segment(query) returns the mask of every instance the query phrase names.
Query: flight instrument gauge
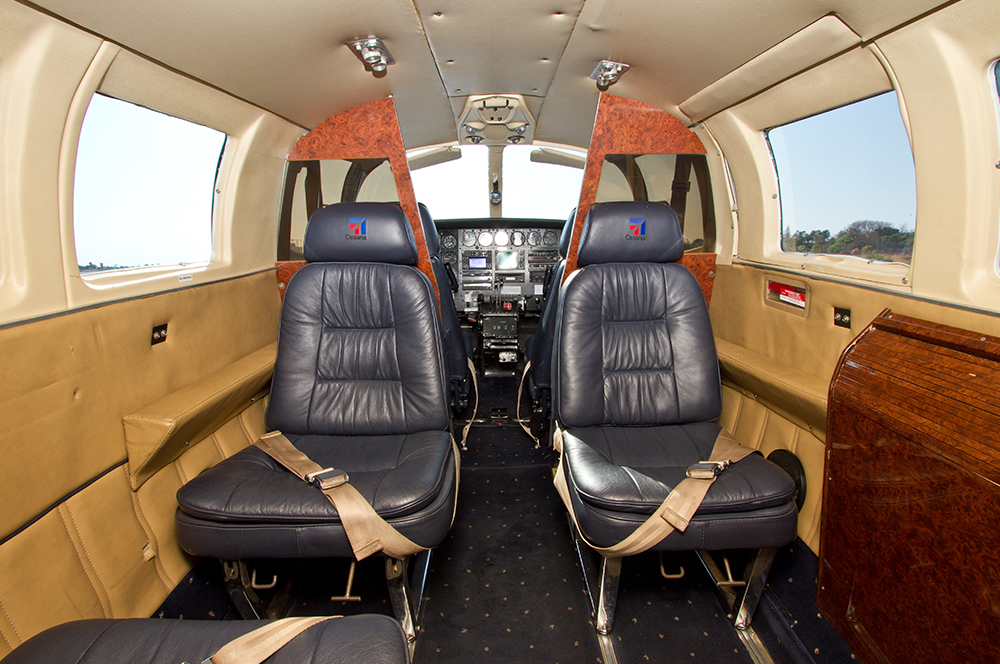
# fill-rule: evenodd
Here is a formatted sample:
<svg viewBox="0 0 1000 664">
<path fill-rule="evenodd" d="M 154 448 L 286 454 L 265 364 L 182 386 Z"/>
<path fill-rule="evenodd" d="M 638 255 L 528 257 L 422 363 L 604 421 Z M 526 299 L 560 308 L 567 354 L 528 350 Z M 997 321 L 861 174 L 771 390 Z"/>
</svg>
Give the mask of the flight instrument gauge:
<svg viewBox="0 0 1000 664">
<path fill-rule="evenodd" d="M 477 234 L 473 231 L 465 231 L 463 234 L 463 245 L 468 247 L 469 246 L 474 246 L 477 241 Z"/>
<path fill-rule="evenodd" d="M 511 239 L 513 246 L 522 246 L 525 241 L 525 236 L 523 232 L 519 231 L 512 232 Z"/>
<path fill-rule="evenodd" d="M 543 239 L 543 243 L 548 246 L 555 246 L 558 242 L 558 235 L 555 231 L 549 230 L 544 232 Z"/>
<path fill-rule="evenodd" d="M 488 246 L 492 244 L 493 240 L 493 235 L 488 232 L 483 232 L 479 234 L 478 241 L 481 246 Z"/>
<path fill-rule="evenodd" d="M 540 244 L 541 240 L 541 236 L 539 232 L 535 231 L 530 231 L 527 237 L 527 241 L 530 246 L 536 246 Z"/>
<path fill-rule="evenodd" d="M 494 241 L 497 246 L 507 246 L 509 239 L 509 234 L 505 231 L 498 231 L 494 237 Z"/>
<path fill-rule="evenodd" d="M 442 252 L 441 257 L 444 262 L 452 263 L 456 262 L 458 258 L 456 253 L 451 251 Z"/>
<path fill-rule="evenodd" d="M 441 241 L 441 246 L 446 249 L 454 249 L 457 245 L 457 241 L 456 237 L 450 234 L 442 234 L 440 239 Z"/>
</svg>

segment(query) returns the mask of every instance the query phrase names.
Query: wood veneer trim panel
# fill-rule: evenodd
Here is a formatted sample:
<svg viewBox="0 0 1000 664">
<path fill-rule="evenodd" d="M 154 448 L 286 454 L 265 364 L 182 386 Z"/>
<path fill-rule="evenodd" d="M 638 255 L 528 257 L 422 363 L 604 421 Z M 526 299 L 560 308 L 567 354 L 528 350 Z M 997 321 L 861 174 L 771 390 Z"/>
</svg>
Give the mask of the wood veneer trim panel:
<svg viewBox="0 0 1000 664">
<path fill-rule="evenodd" d="M 275 263 L 276 268 L 277 282 L 281 299 L 283 300 L 288 284 L 293 275 L 300 269 L 306 265 L 306 261 L 303 260 L 299 261 L 279 261 Z"/>
<path fill-rule="evenodd" d="M 670 113 L 645 103 L 601 92 L 587 159 L 575 221 L 563 280 L 577 269 L 578 247 L 583 225 L 590 207 L 594 203 L 605 157 L 610 154 L 706 154 L 706 149 L 696 134 Z"/>
<path fill-rule="evenodd" d="M 299 139 L 288 156 L 288 161 L 348 159 L 387 158 L 390 163 L 401 207 L 410 223 L 417 246 L 419 268 L 430 280 L 440 307 L 440 296 L 427 248 L 394 104 L 392 97 L 368 103 L 332 116 Z"/>
<path fill-rule="evenodd" d="M 716 261 L 717 256 L 713 253 L 692 253 L 690 254 L 685 254 L 679 262 L 690 270 L 698 281 L 706 301 L 706 305 L 710 306 L 712 293 L 714 284 Z"/>
<path fill-rule="evenodd" d="M 995 528 L 996 508 L 1000 498 L 1000 396 L 994 388 L 1000 375 L 1000 344 L 995 337 L 903 316 L 885 310 L 845 349 L 831 382 L 818 605 L 862 661 L 898 663 L 916 661 L 1000 661 L 1000 643 L 995 640 L 1000 602 L 1000 532 Z"/>
</svg>

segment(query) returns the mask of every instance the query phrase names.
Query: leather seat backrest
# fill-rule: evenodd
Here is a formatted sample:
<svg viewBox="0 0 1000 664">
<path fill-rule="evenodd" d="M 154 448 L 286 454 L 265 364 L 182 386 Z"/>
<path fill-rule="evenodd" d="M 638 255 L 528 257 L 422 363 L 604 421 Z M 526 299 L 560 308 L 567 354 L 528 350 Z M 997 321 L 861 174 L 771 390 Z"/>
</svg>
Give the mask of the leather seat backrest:
<svg viewBox="0 0 1000 664">
<path fill-rule="evenodd" d="M 430 282 L 417 268 L 417 250 L 409 222 L 397 204 L 343 203 L 321 208 L 312 215 L 306 231 L 304 250 L 307 263 L 288 284 L 282 309 L 276 362 L 266 418 L 267 428 L 295 434 L 355 435 L 397 434 L 448 428 L 448 402 L 436 302 Z"/>
<path fill-rule="evenodd" d="M 454 301 L 449 286 L 450 280 L 440 257 L 440 241 L 436 226 L 426 206 L 418 203 L 423 230 L 439 290 L 442 333 L 442 339 L 449 375 L 453 380 L 463 380 L 468 370 L 466 346 L 461 331 L 461 327 Z"/>
<path fill-rule="evenodd" d="M 721 412 L 721 386 L 717 356 L 706 304 L 696 278 L 684 267 L 676 263 L 683 255 L 683 240 L 677 217 L 671 208 L 663 203 L 630 202 L 595 204 L 585 220 L 578 252 L 579 269 L 566 281 L 560 298 L 554 371 L 556 416 L 565 427 L 608 425 L 661 425 L 715 420 Z"/>
<path fill-rule="evenodd" d="M 543 387 L 550 387 L 551 362 L 559 295 L 574 222 L 576 210 L 574 208 L 563 228 L 558 247 L 560 259 L 554 268 L 546 288 L 546 295 L 528 358 L 532 364 L 531 372 L 536 386 Z"/>
</svg>

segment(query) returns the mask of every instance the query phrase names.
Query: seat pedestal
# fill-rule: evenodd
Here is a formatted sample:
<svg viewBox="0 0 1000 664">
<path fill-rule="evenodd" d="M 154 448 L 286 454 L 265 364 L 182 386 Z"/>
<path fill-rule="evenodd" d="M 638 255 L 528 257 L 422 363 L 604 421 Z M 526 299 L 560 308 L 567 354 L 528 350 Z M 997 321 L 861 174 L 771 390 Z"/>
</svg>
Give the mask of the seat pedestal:
<svg viewBox="0 0 1000 664">
<path fill-rule="evenodd" d="M 277 619 L 286 617 L 292 605 L 293 598 L 290 591 L 299 574 L 299 563 L 290 577 L 279 585 L 276 578 L 266 585 L 258 584 L 245 561 L 221 561 L 227 590 L 233 603 L 244 620 Z M 402 559 L 385 557 L 385 571 L 389 597 L 394 616 L 404 630 L 412 654 L 418 627 L 419 610 L 430 562 L 430 550 Z M 263 602 L 257 590 L 276 588 L 277 592 L 269 602 Z M 354 601 L 356 597 L 340 598 L 344 601 Z"/>
<path fill-rule="evenodd" d="M 720 602 L 737 629 L 744 630 L 749 627 L 764 590 L 768 574 L 776 552 L 775 548 L 765 548 L 754 551 L 741 580 L 734 580 L 729 572 L 728 559 L 724 562 L 725 572 L 715 561 L 713 552 L 698 551 L 697 555 L 713 580 Z M 613 629 L 622 564 L 622 558 L 597 554 L 583 539 L 571 521 L 570 526 L 592 606 L 596 630 L 600 636 L 610 635 Z M 725 559 L 725 552 L 720 552 L 721 556 Z"/>
</svg>

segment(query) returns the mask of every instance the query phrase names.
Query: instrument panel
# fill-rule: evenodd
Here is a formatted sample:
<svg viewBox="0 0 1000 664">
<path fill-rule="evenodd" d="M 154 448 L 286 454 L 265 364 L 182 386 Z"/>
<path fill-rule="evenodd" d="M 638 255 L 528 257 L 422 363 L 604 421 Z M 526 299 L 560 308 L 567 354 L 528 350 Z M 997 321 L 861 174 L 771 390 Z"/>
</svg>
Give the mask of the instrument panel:
<svg viewBox="0 0 1000 664">
<path fill-rule="evenodd" d="M 518 310 L 528 312 L 539 311 L 543 298 L 544 286 L 553 266 L 559 261 L 558 244 L 563 222 L 556 220 L 522 220 L 484 219 L 466 222 L 446 221 L 438 222 L 442 261 L 450 266 L 458 282 L 459 290 L 454 293 L 457 311 L 462 312 L 478 311 L 482 302 L 501 300 L 518 302 Z"/>
</svg>

